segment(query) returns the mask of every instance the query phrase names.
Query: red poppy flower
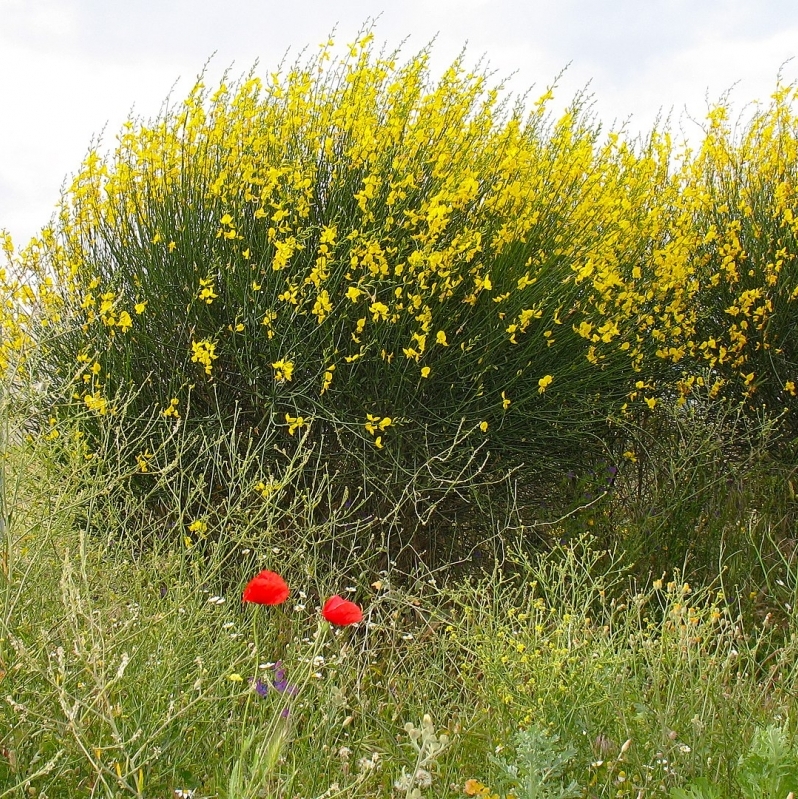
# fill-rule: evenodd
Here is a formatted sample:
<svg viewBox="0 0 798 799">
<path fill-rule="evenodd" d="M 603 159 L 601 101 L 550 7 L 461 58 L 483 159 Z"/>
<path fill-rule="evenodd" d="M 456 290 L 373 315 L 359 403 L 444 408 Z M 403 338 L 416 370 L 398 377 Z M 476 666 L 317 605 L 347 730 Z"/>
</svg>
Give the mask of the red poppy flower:
<svg viewBox="0 0 798 799">
<path fill-rule="evenodd" d="M 325 619 L 333 624 L 340 626 L 346 626 L 360 622 L 363 618 L 363 613 L 359 606 L 353 602 L 344 599 L 338 595 L 334 595 L 327 600 L 324 605 L 322 610 L 322 614 Z"/>
<path fill-rule="evenodd" d="M 272 571 L 263 570 L 248 583 L 243 593 L 243 601 L 259 604 L 272 605 L 281 604 L 289 597 L 289 587 L 280 575 Z"/>
</svg>

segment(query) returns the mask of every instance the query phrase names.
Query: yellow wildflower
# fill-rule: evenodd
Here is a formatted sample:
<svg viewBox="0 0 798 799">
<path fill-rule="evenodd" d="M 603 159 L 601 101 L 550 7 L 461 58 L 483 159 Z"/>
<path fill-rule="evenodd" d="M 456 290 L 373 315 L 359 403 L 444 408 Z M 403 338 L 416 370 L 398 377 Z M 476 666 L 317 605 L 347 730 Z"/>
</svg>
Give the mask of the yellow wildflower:
<svg viewBox="0 0 798 799">
<path fill-rule="evenodd" d="M 318 323 L 321 324 L 332 309 L 332 305 L 327 291 L 323 289 L 316 299 L 313 307 L 312 312 L 317 318 Z"/>
<path fill-rule="evenodd" d="M 295 431 L 307 425 L 307 424 L 303 416 L 292 417 L 286 412 L 285 417 L 286 422 L 288 425 L 288 431 L 289 435 L 294 436 Z"/>
<path fill-rule="evenodd" d="M 107 411 L 107 400 L 100 395 L 98 391 L 97 391 L 92 394 L 86 394 L 83 398 L 84 402 L 88 409 L 100 415 L 106 415 Z"/>
<path fill-rule="evenodd" d="M 322 388 L 319 395 L 323 395 L 328 389 L 332 382 L 333 377 L 333 373 L 336 367 L 333 363 L 332 365 L 328 366 L 324 373 L 323 378 Z"/>
<path fill-rule="evenodd" d="M 353 303 L 357 301 L 362 294 L 362 290 L 354 286 L 351 286 L 347 289 L 346 296 Z"/>
<path fill-rule="evenodd" d="M 142 453 L 136 455 L 137 466 L 138 470 L 142 473 L 147 473 L 149 470 L 149 461 L 154 455 L 147 450 Z"/>
<path fill-rule="evenodd" d="M 271 364 L 275 371 L 275 380 L 279 382 L 291 382 L 294 368 L 294 365 L 292 361 L 287 361 L 283 359 L 279 359 L 279 360 Z"/>
<path fill-rule="evenodd" d="M 198 294 L 198 298 L 207 304 L 211 304 L 214 299 L 218 297 L 214 290 L 213 278 L 200 278 L 200 290 Z"/>
<path fill-rule="evenodd" d="M 164 417 L 173 417 L 179 420 L 180 415 L 177 409 L 179 402 L 178 398 L 172 398 L 168 406 L 161 412 Z"/>
<path fill-rule="evenodd" d="M 371 304 L 369 309 L 372 314 L 373 321 L 385 320 L 387 318 L 388 308 L 384 303 L 378 301 Z"/>
<path fill-rule="evenodd" d="M 212 372 L 212 362 L 218 357 L 215 352 L 215 343 L 208 340 L 202 340 L 198 342 L 192 341 L 192 353 L 191 361 L 202 365 L 205 369 L 206 375 L 210 376 Z"/>
</svg>

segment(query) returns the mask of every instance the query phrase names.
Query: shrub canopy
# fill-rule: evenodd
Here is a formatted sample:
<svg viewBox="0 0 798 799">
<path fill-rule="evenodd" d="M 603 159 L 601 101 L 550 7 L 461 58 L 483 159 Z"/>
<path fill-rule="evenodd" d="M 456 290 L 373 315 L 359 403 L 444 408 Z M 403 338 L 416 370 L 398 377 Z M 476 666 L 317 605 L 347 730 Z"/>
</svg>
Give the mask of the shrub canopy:
<svg viewBox="0 0 798 799">
<path fill-rule="evenodd" d="M 166 422 L 239 424 L 256 434 L 268 424 L 281 424 L 285 446 L 303 435 L 326 444 L 331 461 L 352 457 L 403 480 L 433 456 L 487 445 L 502 465 L 559 468 L 608 446 L 608 419 L 619 412 L 644 417 L 664 398 L 683 403 L 697 390 L 777 411 L 796 408 L 796 148 L 795 87 L 782 87 L 738 136 L 728 127 L 726 106 L 713 108 L 702 147 L 676 158 L 669 133 L 655 129 L 643 143 L 601 131 L 580 94 L 558 120 L 548 112 L 551 90 L 532 103 L 513 100 L 480 69 L 468 71 L 461 56 L 435 84 L 430 78 L 426 49 L 403 63 L 397 53 L 376 52 L 369 32 L 334 59 L 331 41 L 315 57 L 262 79 L 252 74 L 210 92 L 201 79 L 181 104 L 168 103 L 155 121 L 128 120 L 109 155 L 93 148 L 65 193 L 56 220 L 19 255 L 46 307 L 39 356 L 48 376 L 69 387 L 65 405 L 106 415 L 127 392 L 130 418 L 157 412 Z"/>
</svg>

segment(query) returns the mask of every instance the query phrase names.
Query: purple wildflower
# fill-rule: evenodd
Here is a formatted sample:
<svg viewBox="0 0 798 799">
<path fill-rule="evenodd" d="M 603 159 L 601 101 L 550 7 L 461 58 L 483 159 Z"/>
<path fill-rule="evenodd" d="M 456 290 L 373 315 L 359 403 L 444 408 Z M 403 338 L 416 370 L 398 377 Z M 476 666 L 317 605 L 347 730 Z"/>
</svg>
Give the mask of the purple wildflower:
<svg viewBox="0 0 798 799">
<path fill-rule="evenodd" d="M 289 684 L 286 675 L 285 670 L 279 661 L 275 664 L 275 675 L 272 684 L 275 689 L 276 690 L 281 693 L 287 693 L 292 696 L 296 695 L 299 692 L 297 686 Z"/>
</svg>

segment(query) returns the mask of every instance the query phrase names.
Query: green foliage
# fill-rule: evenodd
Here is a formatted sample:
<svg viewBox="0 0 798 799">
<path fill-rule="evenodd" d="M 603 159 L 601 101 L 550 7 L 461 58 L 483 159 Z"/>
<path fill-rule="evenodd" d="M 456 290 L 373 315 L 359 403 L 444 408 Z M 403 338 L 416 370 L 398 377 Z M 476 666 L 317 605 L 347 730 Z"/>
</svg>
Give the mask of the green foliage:
<svg viewBox="0 0 798 799">
<path fill-rule="evenodd" d="M 745 799 L 781 799 L 793 795 L 798 789 L 798 755 L 794 745 L 789 742 L 786 730 L 782 727 L 773 724 L 763 728 L 757 729 L 749 751 L 740 761 L 735 773 L 735 778 L 740 795 Z M 699 779 L 686 788 L 674 788 L 669 795 L 674 799 L 714 799 L 723 795 L 719 788 L 711 784 L 705 779 Z"/>
<path fill-rule="evenodd" d="M 632 175 L 634 157 L 608 151 L 595 163 L 599 132 L 579 97 L 556 125 L 547 117 L 545 97 L 530 113 L 507 102 L 480 71 L 469 72 L 460 58 L 435 86 L 429 76 L 426 51 L 400 65 L 397 54 L 375 54 L 365 35 L 344 59 L 327 63 L 329 51 L 264 83 L 253 75 L 209 94 L 201 81 L 181 105 L 167 105 L 159 120 L 128 122 L 111 157 L 92 152 L 64 198 L 58 222 L 28 256 L 56 277 L 58 299 L 52 302 L 60 334 L 44 347 L 46 370 L 66 384 L 71 406 L 112 413 L 119 392 L 135 391 L 127 407 L 133 419 L 160 412 L 167 422 L 233 424 L 255 438 L 268 423 L 282 426 L 286 448 L 306 426 L 330 464 L 355 481 L 375 469 L 375 483 L 396 488 L 422 479 L 425 463 L 449 453 L 445 479 L 465 481 L 475 475 L 469 453 L 481 445 L 501 450 L 505 468 L 526 462 L 553 471 L 604 426 L 595 402 L 617 402 L 625 395 L 630 369 L 628 356 L 607 358 L 600 370 L 585 356 L 589 344 L 574 327 L 583 290 L 573 279 L 573 263 L 599 245 L 599 200 L 623 185 L 629 195 L 641 191 L 645 181 Z"/>
<path fill-rule="evenodd" d="M 561 747 L 558 735 L 549 733 L 538 727 L 533 726 L 517 732 L 512 741 L 512 746 L 515 751 L 514 756 L 509 762 L 507 758 L 492 758 L 500 768 L 499 784 L 519 799 L 566 799 L 579 796 L 581 792 L 575 780 L 565 785 L 563 778 L 576 754 L 575 750 Z"/>
<path fill-rule="evenodd" d="M 348 549 L 346 515 L 324 521 L 313 509 L 329 490 L 321 473 L 316 493 L 294 496 L 287 512 L 233 492 L 212 504 L 199 475 L 189 476 L 186 464 L 158 479 L 194 486 L 188 494 L 175 488 L 169 505 L 156 513 L 143 497 L 139 506 L 114 507 L 115 487 L 134 477 L 122 459 L 87 458 L 85 447 L 62 422 L 57 437 L 28 436 L 7 416 L 5 488 L 8 526 L 2 543 L 0 657 L 5 700 L 0 706 L 0 784 L 18 792 L 31 787 L 51 797 L 167 795 L 177 788 L 201 797 L 284 792 L 306 796 L 384 796 L 400 785 L 404 794 L 456 796 L 466 784 L 473 795 L 504 796 L 569 794 L 571 782 L 598 797 L 634 796 L 643 788 L 663 794 L 704 777 L 711 784 L 762 784 L 758 772 L 784 779 L 790 758 L 767 737 L 748 755 L 755 731 L 794 711 L 794 616 L 779 598 L 780 627 L 740 615 L 741 599 L 681 581 L 636 587 L 624 562 L 581 542 L 527 559 L 520 549 L 481 579 L 421 571 L 404 575 L 374 550 Z M 314 641 L 314 608 L 326 595 L 350 586 L 367 613 L 363 627 Z M 281 570 L 294 592 L 281 608 L 245 608 L 236 599 L 247 580 L 263 566 Z M 263 698 L 251 692 L 249 678 L 270 674 L 258 665 L 279 659 L 300 694 L 290 698 L 271 688 Z M 768 577 L 794 586 L 794 570 L 789 560 Z M 178 531 L 163 538 L 165 524 L 175 524 Z M 184 495 L 192 496 L 190 508 L 178 505 Z"/>
<path fill-rule="evenodd" d="M 527 493 L 604 459 L 618 469 L 625 443 L 611 419 L 658 436 L 657 407 L 680 407 L 688 415 L 709 400 L 725 398 L 749 420 L 763 413 L 792 429 L 796 406 L 796 196 L 790 186 L 797 169 L 795 87 L 782 85 L 739 135 L 728 128 L 725 104 L 711 109 L 705 138 L 697 152 L 677 154 L 666 130 L 634 143 L 615 132 L 604 135 L 581 94 L 558 119 L 550 115 L 551 89 L 534 102 L 514 100 L 462 56 L 434 82 L 426 49 L 408 59 L 375 49 L 372 31 L 365 31 L 339 56 L 330 41 L 313 57 L 259 78 L 254 72 L 209 91 L 201 77 L 183 102 L 168 101 L 156 120 L 129 119 L 110 153 L 96 143 L 66 191 L 53 223 L 18 254 L 4 235 L 3 323 L 11 333 L 0 350 L 0 371 L 22 352 L 53 397 L 54 418 L 82 417 L 93 448 L 103 415 L 122 417 L 138 439 L 155 419 L 212 437 L 235 426 L 244 451 L 273 429 L 282 451 L 294 451 L 300 438 L 376 515 L 401 514 L 405 542 L 429 520 L 462 511 L 467 493 L 512 472 Z M 225 471 L 198 458 L 196 468 Z M 19 310 L 37 308 L 33 323 Z"/>
</svg>

